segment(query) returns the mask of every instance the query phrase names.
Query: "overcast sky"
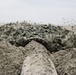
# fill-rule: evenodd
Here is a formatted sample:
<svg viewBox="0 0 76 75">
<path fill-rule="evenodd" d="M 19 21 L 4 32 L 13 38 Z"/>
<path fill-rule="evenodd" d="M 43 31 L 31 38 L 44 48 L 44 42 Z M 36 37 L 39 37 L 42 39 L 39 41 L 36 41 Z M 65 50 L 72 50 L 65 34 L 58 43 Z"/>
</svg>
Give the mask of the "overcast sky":
<svg viewBox="0 0 76 75">
<path fill-rule="evenodd" d="M 76 0 L 0 0 L 0 23 L 4 23 L 11 22 L 21 21 L 25 20 L 27 21 L 31 20 L 29 21 L 34 22 L 41 23 L 39 22 L 45 23 L 60 24 L 67 24 L 67 22 L 70 23 L 76 24 L 75 20 L 76 22 Z"/>
</svg>

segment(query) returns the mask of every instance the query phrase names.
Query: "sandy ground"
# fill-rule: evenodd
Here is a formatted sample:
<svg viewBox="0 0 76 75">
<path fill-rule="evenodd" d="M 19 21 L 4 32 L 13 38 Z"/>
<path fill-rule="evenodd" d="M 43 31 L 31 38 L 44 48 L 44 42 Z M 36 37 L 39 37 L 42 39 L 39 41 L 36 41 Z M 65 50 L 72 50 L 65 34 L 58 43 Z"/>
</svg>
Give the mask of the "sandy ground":
<svg viewBox="0 0 76 75">
<path fill-rule="evenodd" d="M 29 54 L 30 56 L 30 54 L 34 49 L 32 46 L 31 51 L 29 51 L 29 49 L 31 46 L 30 44 L 29 47 L 16 47 L 11 45 L 7 42 L 3 41 L 0 41 L 0 75 L 20 75 L 23 63 L 23 62 L 28 55 Z M 53 53 L 51 55 L 51 57 L 50 57 L 54 64 L 57 71 L 58 75 L 76 75 L 76 49 L 74 48 L 70 49 L 64 50 L 57 51 L 59 52 Z M 41 45 L 37 46 L 40 47 L 40 46 Z M 35 47 L 35 44 L 34 45 Z"/>
</svg>

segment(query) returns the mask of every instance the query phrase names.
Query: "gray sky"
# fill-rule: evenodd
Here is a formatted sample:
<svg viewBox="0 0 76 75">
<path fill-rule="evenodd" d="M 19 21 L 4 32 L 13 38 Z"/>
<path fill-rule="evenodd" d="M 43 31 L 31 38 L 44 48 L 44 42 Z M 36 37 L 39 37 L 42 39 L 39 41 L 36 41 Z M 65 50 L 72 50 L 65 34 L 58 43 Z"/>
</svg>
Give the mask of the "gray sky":
<svg viewBox="0 0 76 75">
<path fill-rule="evenodd" d="M 75 20 L 76 22 L 76 0 L 0 0 L 0 23 L 4 23 L 11 22 L 21 21 L 25 20 L 27 21 L 31 20 L 29 21 L 34 22 L 41 23 L 39 22 L 45 23 L 60 24 L 67 24 L 71 23 L 76 24 Z"/>
</svg>

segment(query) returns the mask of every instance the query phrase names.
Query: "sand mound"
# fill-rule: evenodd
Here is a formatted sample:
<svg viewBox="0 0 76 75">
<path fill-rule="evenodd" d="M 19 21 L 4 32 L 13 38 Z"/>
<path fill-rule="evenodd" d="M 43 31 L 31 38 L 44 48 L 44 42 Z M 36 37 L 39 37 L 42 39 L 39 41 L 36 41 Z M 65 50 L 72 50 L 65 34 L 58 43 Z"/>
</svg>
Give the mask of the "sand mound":
<svg viewBox="0 0 76 75">
<path fill-rule="evenodd" d="M 71 48 L 73 49 L 62 50 L 53 54 L 55 58 L 56 62 L 55 61 L 57 72 L 58 70 L 58 75 L 75 75 L 76 73 L 76 48 Z"/>
<path fill-rule="evenodd" d="M 18 48 L 9 44 L 9 43 L 3 41 L 1 42 L 0 43 L 0 75 L 19 75 L 20 74 L 20 70 L 22 66 L 21 65 L 23 62 L 25 55 L 22 51 L 25 49 L 21 48 Z"/>
</svg>

